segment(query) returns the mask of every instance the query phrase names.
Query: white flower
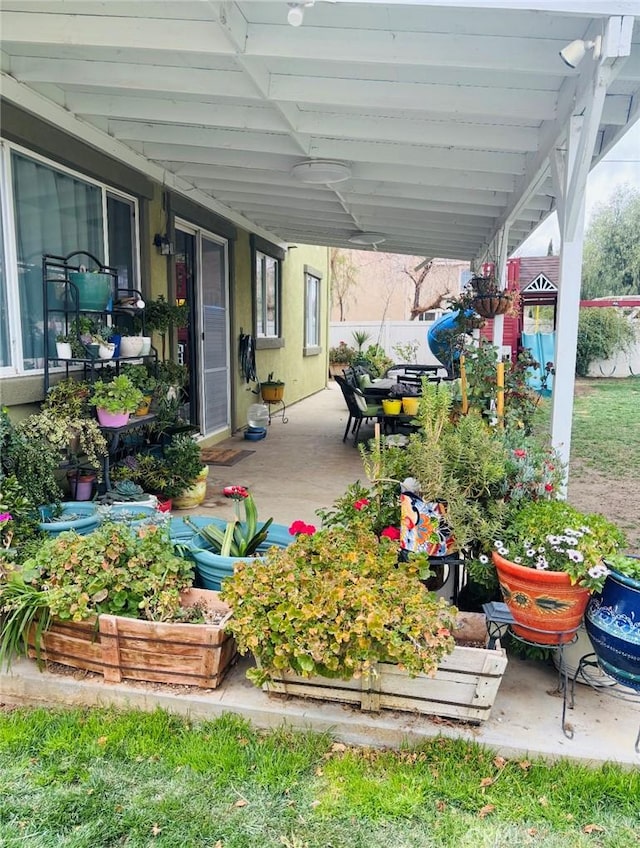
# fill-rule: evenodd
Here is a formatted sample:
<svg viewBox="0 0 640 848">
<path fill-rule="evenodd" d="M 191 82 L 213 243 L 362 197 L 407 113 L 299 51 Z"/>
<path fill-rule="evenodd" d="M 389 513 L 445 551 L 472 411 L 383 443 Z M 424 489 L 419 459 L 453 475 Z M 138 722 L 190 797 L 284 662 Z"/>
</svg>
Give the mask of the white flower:
<svg viewBox="0 0 640 848">
<path fill-rule="evenodd" d="M 546 540 L 553 546 L 559 545 L 561 540 L 560 537 L 553 535 L 547 535 Z"/>
<path fill-rule="evenodd" d="M 528 548 L 526 551 L 526 555 L 531 558 L 533 558 L 536 554 L 536 553 L 535 549 L 531 548 Z"/>
<path fill-rule="evenodd" d="M 584 561 L 584 556 L 580 551 L 573 549 L 567 549 L 566 553 L 570 560 L 576 563 L 580 563 Z"/>
<path fill-rule="evenodd" d="M 483 554 L 480 554 L 478 558 L 481 564 L 487 564 L 489 561 L 487 556 Z"/>
<path fill-rule="evenodd" d="M 601 564 L 596 565 L 591 567 L 588 571 L 589 576 L 596 579 L 609 574 L 609 569 L 605 565 Z"/>
<path fill-rule="evenodd" d="M 514 557 L 514 561 L 517 565 L 518 564 L 522 563 L 522 557 L 518 556 Z"/>
<path fill-rule="evenodd" d="M 548 568 L 548 563 L 547 559 L 543 556 L 539 556 L 536 561 L 536 567 L 540 569 L 544 569 Z"/>
<path fill-rule="evenodd" d="M 543 554 L 545 553 L 546 549 L 544 545 L 542 545 L 538 547 L 538 553 Z"/>
<path fill-rule="evenodd" d="M 496 539 L 494 542 L 495 547 L 498 548 L 504 547 L 504 542 Z"/>
<path fill-rule="evenodd" d="M 570 536 L 576 535 L 575 534 L 576 531 L 573 528 L 565 528 L 564 531 L 564 533 Z"/>
<path fill-rule="evenodd" d="M 498 548 L 498 553 L 502 556 L 507 556 L 509 552 L 509 549 L 503 546 Z"/>
</svg>

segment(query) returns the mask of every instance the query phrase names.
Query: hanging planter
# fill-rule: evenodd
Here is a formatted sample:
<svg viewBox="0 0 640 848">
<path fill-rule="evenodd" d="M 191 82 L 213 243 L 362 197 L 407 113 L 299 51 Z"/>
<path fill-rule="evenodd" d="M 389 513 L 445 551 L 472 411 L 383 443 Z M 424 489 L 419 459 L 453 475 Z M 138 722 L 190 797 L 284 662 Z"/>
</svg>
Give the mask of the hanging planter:
<svg viewBox="0 0 640 848">
<path fill-rule="evenodd" d="M 474 310 L 482 317 L 488 319 L 494 318 L 495 316 L 507 313 L 511 307 L 512 303 L 512 298 L 510 294 L 506 293 L 500 294 L 479 294 L 475 295 L 472 301 Z"/>
</svg>

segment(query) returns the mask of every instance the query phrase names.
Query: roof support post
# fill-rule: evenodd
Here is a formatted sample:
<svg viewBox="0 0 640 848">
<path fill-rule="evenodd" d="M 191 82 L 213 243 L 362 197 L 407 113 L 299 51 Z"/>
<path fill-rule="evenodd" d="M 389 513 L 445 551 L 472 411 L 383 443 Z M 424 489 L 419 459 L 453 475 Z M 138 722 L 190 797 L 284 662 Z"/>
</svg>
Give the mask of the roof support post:
<svg viewBox="0 0 640 848">
<path fill-rule="evenodd" d="M 566 194 L 575 171 L 580 137 L 584 129 L 584 118 L 575 116 L 570 119 L 567 137 L 567 149 L 561 169 L 563 195 L 562 202 L 558 207 L 564 212 L 559 221 L 561 240 L 559 294 L 558 299 L 554 382 L 551 424 L 551 438 L 553 446 L 557 449 L 566 468 L 563 493 L 565 497 L 568 480 L 568 469 L 571 441 L 574 386 L 583 247 L 586 177 L 585 173 L 581 184 L 572 195 Z M 571 235 L 567 230 L 567 222 L 570 216 L 572 223 Z"/>
<path fill-rule="evenodd" d="M 505 289 L 507 281 L 507 266 L 509 235 L 510 223 L 506 222 L 497 235 L 497 262 L 495 273 L 500 289 Z M 499 359 L 502 359 L 502 353 L 504 326 L 504 315 L 501 314 L 494 317 L 493 322 L 493 345 L 497 348 Z"/>
</svg>

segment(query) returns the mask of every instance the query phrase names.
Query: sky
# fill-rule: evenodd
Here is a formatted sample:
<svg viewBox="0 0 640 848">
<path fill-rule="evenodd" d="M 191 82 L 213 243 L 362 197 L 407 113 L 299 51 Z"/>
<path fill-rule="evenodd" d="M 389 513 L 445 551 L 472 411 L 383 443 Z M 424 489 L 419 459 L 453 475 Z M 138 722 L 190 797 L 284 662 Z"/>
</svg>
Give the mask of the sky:
<svg viewBox="0 0 640 848">
<path fill-rule="evenodd" d="M 607 203 L 617 188 L 624 185 L 630 185 L 640 191 L 640 119 L 589 174 L 586 193 L 586 212 L 585 227 L 588 227 L 590 219 L 598 206 Z M 537 256 L 546 255 L 550 239 L 553 239 L 554 252 L 559 253 L 560 243 L 557 215 L 553 213 L 547 220 L 536 229 L 514 254 L 516 256 Z"/>
</svg>

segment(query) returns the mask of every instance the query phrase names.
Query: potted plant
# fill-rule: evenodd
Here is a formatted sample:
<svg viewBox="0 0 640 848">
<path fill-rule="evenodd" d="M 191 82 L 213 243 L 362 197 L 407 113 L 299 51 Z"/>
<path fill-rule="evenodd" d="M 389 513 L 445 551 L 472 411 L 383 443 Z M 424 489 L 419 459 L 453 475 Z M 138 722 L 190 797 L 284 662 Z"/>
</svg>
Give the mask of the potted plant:
<svg viewBox="0 0 640 848">
<path fill-rule="evenodd" d="M 514 633 L 525 640 L 541 644 L 557 645 L 571 642 L 581 622 L 591 592 L 602 590 L 608 570 L 603 560 L 616 552 L 625 539 L 617 527 L 601 515 L 582 513 L 562 500 L 538 500 L 510 510 L 492 554 L 503 596 L 515 620 Z"/>
<path fill-rule="evenodd" d="M 338 345 L 329 349 L 329 368 L 331 376 L 337 375 L 342 376 L 344 369 L 348 367 L 353 362 L 356 355 L 356 351 L 344 341 L 340 341 Z"/>
<path fill-rule="evenodd" d="M 501 314 L 516 312 L 519 307 L 520 300 L 518 291 L 511 289 L 502 289 L 494 276 L 481 276 L 477 275 L 470 278 L 469 285 L 473 293 L 472 304 L 473 308 L 481 317 L 489 319 Z"/>
<path fill-rule="evenodd" d="M 455 659 L 453 632 L 456 625 L 456 610 L 424 588 L 413 563 L 398 563 L 396 545 L 388 538 L 380 538 L 355 525 L 348 534 L 341 528 L 326 528 L 312 535 L 300 534 L 288 548 L 269 550 L 263 560 L 247 560 L 239 564 L 233 576 L 224 581 L 221 595 L 234 610 L 227 627 L 234 633 L 241 653 L 252 652 L 259 666 L 247 673 L 252 681 L 272 691 L 358 704 L 364 709 L 388 708 L 483 718 L 471 705 L 477 681 L 466 653 L 469 707 L 456 702 L 455 683 L 444 696 L 442 686 L 460 676 L 448 670 L 460 666 L 460 657 Z M 496 690 L 507 660 L 493 652 L 479 649 L 486 669 L 491 668 Z M 496 667 L 490 662 L 492 652 Z"/>
<path fill-rule="evenodd" d="M 273 372 L 268 373 L 267 380 L 260 384 L 260 388 L 263 401 L 272 403 L 277 402 L 283 401 L 285 383 L 280 380 L 274 379 Z"/>
<path fill-rule="evenodd" d="M 0 410 L 0 488 L 6 489 L 7 480 L 14 481 L 18 489 L 16 500 L 22 512 L 30 513 L 32 520 L 37 520 L 37 509 L 40 505 L 53 503 L 58 505 L 63 493 L 56 475 L 61 458 L 60 448 L 39 435 L 33 435 L 23 432 L 26 424 L 12 425 L 7 409 L 3 406 Z M 15 520 L 16 508 L 15 502 L 10 510 Z"/>
<path fill-rule="evenodd" d="M 130 379 L 123 373 L 108 382 L 99 379 L 94 385 L 90 404 L 96 407 L 99 422 L 104 427 L 118 427 L 123 426 L 128 422 L 130 414 L 138 408 L 143 397 L 142 392 L 134 386 Z"/>
<path fill-rule="evenodd" d="M 585 626 L 600 666 L 606 673 L 625 686 L 640 693 L 640 557 L 620 554 L 605 557 L 608 573 L 601 590 L 593 595 L 588 604 L 585 616 Z"/>
<path fill-rule="evenodd" d="M 72 346 L 73 337 L 68 334 L 60 333 L 56 335 L 56 354 L 58 359 L 65 360 L 71 359 L 73 355 Z"/>
<path fill-rule="evenodd" d="M 48 410 L 61 417 L 70 418 L 91 418 L 91 408 L 89 402 L 91 387 L 88 382 L 71 378 L 65 378 L 49 388 L 41 405 L 43 411 Z"/>
<path fill-rule="evenodd" d="M 213 593 L 191 589 L 193 569 L 189 561 L 175 555 L 166 529 L 154 524 L 134 528 L 109 521 L 85 537 L 72 532 L 45 541 L 36 554 L 9 571 L 0 583 L 0 607 L 3 612 L 0 634 L 0 664 L 9 663 L 15 652 L 101 673 L 107 682 L 118 682 L 125 678 L 215 688 L 220 682 L 236 652 L 233 642 L 223 627 L 230 610 Z M 217 623 L 211 623 L 211 612 L 217 612 Z"/>
<path fill-rule="evenodd" d="M 202 463 L 199 446 L 190 435 L 186 434 L 175 434 L 163 452 L 164 459 L 169 467 L 175 469 L 180 478 L 181 490 L 173 498 L 173 507 L 177 509 L 188 509 L 201 504 L 206 495 L 206 482 L 209 471 L 209 466 Z"/>
<path fill-rule="evenodd" d="M 112 298 L 114 278 L 110 273 L 104 271 L 102 267 L 92 270 L 87 269 L 84 265 L 80 265 L 77 271 L 69 273 L 68 277 L 77 292 L 77 305 L 79 310 L 104 311 Z"/>
<path fill-rule="evenodd" d="M 184 551 L 196 562 L 196 573 L 199 584 L 208 589 L 218 590 L 223 579 L 232 574 L 241 559 L 261 555 L 271 546 L 285 546 L 293 542 L 294 534 L 282 525 L 274 525 L 271 517 L 259 526 L 257 511 L 253 498 L 244 486 L 228 486 L 223 489 L 223 494 L 234 501 L 235 519 L 229 522 L 215 518 L 184 518 L 184 524 L 187 531 L 191 531 L 191 535 L 183 538 Z M 244 508 L 244 521 L 240 515 L 240 505 Z"/>
<path fill-rule="evenodd" d="M 143 400 L 134 413 L 139 416 L 148 414 L 153 398 L 154 393 L 158 385 L 158 381 L 154 375 L 150 372 L 146 365 L 140 364 L 124 363 L 122 367 L 121 373 L 126 374 L 134 385 L 137 388 L 143 393 Z"/>
<path fill-rule="evenodd" d="M 158 332 L 161 337 L 161 343 L 162 361 L 166 356 L 166 337 L 168 333 L 172 333 L 177 329 L 185 328 L 188 324 L 189 314 L 188 305 L 184 303 L 179 305 L 170 303 L 160 294 L 156 300 L 148 302 L 145 314 L 145 327 L 147 331 Z"/>
</svg>

